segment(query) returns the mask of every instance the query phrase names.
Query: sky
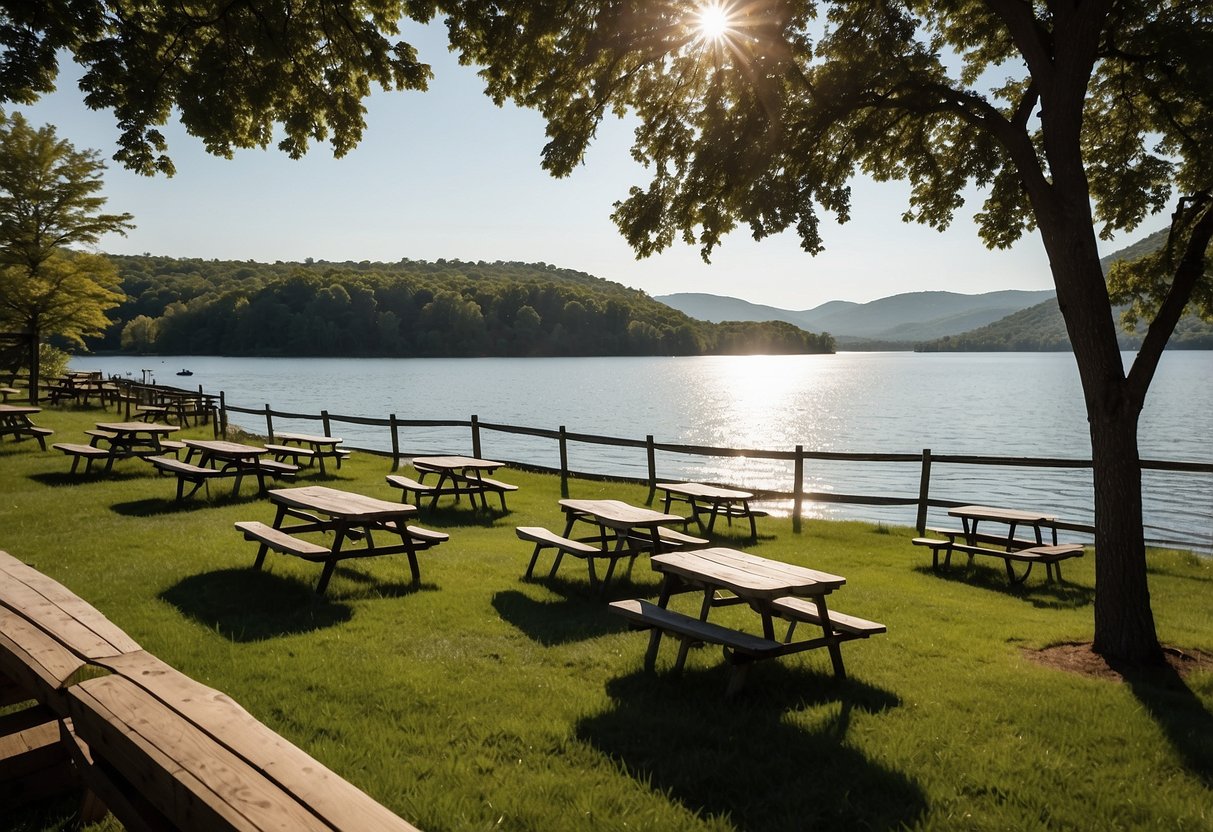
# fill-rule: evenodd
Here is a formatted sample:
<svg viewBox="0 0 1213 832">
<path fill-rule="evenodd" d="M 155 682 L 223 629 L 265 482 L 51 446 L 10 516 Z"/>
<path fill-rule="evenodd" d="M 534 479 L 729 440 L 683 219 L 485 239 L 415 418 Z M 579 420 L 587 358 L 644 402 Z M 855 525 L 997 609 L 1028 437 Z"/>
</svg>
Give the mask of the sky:
<svg viewBox="0 0 1213 832">
<path fill-rule="evenodd" d="M 851 221 L 842 226 L 822 217 L 826 252 L 813 257 L 802 251 L 792 232 L 755 243 L 745 229 L 732 233 L 705 265 L 697 248 L 679 243 L 665 252 L 639 261 L 609 218 L 613 203 L 626 197 L 629 185 L 647 183 L 645 171 L 630 157 L 631 125 L 613 118 L 602 127 L 582 166 L 566 179 L 554 179 L 539 166 L 545 126 L 537 112 L 493 105 L 473 67 L 462 67 L 447 49 L 442 26 L 411 24 L 403 34 L 436 73 L 427 92 L 375 92 L 367 101 L 367 127 L 359 147 L 337 160 L 328 145 L 314 145 L 305 158 L 294 161 L 276 149 L 237 151 L 232 160 L 207 155 L 200 141 L 172 121 L 165 130 L 177 175 L 141 177 L 111 161 L 118 133 L 112 113 L 88 111 L 76 86 L 77 66 L 63 62 L 57 91 L 31 107 L 14 107 L 34 125 L 51 124 L 78 148 L 97 149 L 108 164 L 104 177 L 107 210 L 134 214 L 135 230 L 102 239 L 99 249 L 108 253 L 268 262 L 313 259 L 333 261 L 465 260 L 543 262 L 592 274 L 655 295 L 701 291 L 799 311 L 833 300 L 864 302 L 903 292 L 941 290 L 971 294 L 1004 289 L 1052 289 L 1047 258 L 1037 235 L 1027 236 L 1008 251 L 990 251 L 980 241 L 970 217 L 981 204 L 976 194 L 945 233 L 900 221 L 909 189 L 903 184 L 855 180 Z M 1108 245 L 1109 252 L 1133 241 L 1129 238 Z"/>
</svg>

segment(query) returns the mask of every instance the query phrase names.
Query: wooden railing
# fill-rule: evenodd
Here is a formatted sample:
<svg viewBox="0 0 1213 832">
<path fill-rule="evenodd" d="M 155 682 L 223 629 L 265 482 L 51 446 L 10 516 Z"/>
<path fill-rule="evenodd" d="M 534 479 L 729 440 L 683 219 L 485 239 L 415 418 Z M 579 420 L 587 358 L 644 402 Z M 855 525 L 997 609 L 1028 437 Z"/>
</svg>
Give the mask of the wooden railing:
<svg viewBox="0 0 1213 832">
<path fill-rule="evenodd" d="M 793 469 L 791 490 L 751 489 L 759 500 L 791 500 L 793 530 L 800 532 L 806 502 L 835 503 L 889 507 L 914 506 L 916 510 L 916 528 L 923 533 L 929 508 L 952 508 L 966 502 L 930 497 L 932 470 L 939 465 L 1002 466 L 1037 468 L 1091 469 L 1090 459 L 1043 458 L 941 454 L 925 449 L 920 453 L 850 453 L 807 451 L 799 444 L 792 450 L 744 449 L 660 443 L 650 434 L 643 440 L 569 432 L 564 425 L 555 430 L 484 422 L 475 415 L 466 420 L 399 419 L 394 413 L 386 419 L 339 415 L 323 410 L 319 415 L 276 411 L 268 404 L 256 409 L 229 404 L 220 392 L 216 433 L 226 432 L 229 412 L 258 416 L 264 419 L 267 435 L 274 436 L 274 419 L 320 421 L 325 435 L 332 435 L 333 423 L 387 428 L 390 440 L 390 451 L 373 448 L 353 448 L 391 458 L 394 472 L 404 459 L 418 454 L 402 451 L 401 430 L 415 428 L 448 428 L 469 430 L 472 456 L 482 457 L 482 434 L 487 431 L 553 440 L 558 444 L 559 466 L 555 468 L 537 465 L 532 462 L 493 457 L 516 467 L 559 474 L 562 494 L 567 497 L 569 479 L 608 479 L 648 484 L 651 503 L 658 480 L 656 452 L 688 456 L 791 461 Z M 805 466 L 811 461 L 912 464 L 919 466 L 919 493 L 894 496 L 812 491 L 805 490 Z M 573 470 L 569 463 L 569 443 L 644 449 L 648 476 L 641 478 Z M 1213 464 L 1169 461 L 1142 460 L 1142 470 L 1213 474 Z M 1092 535 L 1095 530 L 1091 524 L 1058 521 L 1057 528 Z"/>
</svg>

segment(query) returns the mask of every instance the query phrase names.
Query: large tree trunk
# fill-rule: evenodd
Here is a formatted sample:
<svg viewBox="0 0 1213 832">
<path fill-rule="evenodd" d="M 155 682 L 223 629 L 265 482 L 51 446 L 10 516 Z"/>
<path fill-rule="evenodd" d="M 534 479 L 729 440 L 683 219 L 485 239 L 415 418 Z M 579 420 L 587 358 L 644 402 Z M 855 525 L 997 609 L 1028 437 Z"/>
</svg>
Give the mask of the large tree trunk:
<svg viewBox="0 0 1213 832">
<path fill-rule="evenodd" d="M 1041 229 L 1050 255 L 1052 271 L 1082 383 L 1090 431 L 1094 481 L 1096 590 L 1094 649 L 1103 656 L 1136 663 L 1160 663 L 1163 657 L 1156 633 L 1148 592 L 1137 429 L 1145 394 L 1128 384 L 1117 340 L 1115 324 L 1090 220 L 1079 215 L 1075 221 Z"/>
<path fill-rule="evenodd" d="M 1090 423 L 1094 472 L 1094 494 L 1096 541 L 1096 581 L 1094 651 L 1108 657 L 1141 664 L 1161 663 L 1163 657 L 1155 629 L 1148 588 L 1142 507 L 1141 472 L 1137 443 L 1138 409 L 1126 403 L 1115 412 L 1093 414 Z"/>
</svg>

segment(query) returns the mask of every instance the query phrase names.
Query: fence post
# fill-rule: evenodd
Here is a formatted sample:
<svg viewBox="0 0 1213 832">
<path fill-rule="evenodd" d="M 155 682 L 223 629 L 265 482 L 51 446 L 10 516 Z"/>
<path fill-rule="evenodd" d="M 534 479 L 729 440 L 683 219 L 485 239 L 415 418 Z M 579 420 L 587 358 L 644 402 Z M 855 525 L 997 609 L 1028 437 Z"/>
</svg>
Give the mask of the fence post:
<svg viewBox="0 0 1213 832">
<path fill-rule="evenodd" d="M 399 443 L 398 424 L 396 414 L 392 413 L 389 417 L 392 452 L 392 471 L 397 472 L 400 467 L 400 456 Z"/>
<path fill-rule="evenodd" d="M 793 517 L 793 532 L 798 534 L 801 530 L 802 510 L 804 493 L 803 486 L 804 468 L 803 445 L 797 445 L 795 449 L 794 470 L 794 485 L 793 492 L 794 496 Z"/>
<path fill-rule="evenodd" d="M 327 438 L 332 436 L 331 432 L 329 412 L 326 410 L 322 410 L 321 413 L 324 434 Z"/>
<path fill-rule="evenodd" d="M 928 508 L 930 475 L 931 471 L 931 451 L 929 448 L 922 451 L 922 463 L 916 525 L 917 532 L 920 536 L 924 534 Z"/>
<path fill-rule="evenodd" d="M 227 414 L 225 396 L 225 391 L 221 390 L 219 396 L 219 411 L 216 418 L 219 422 L 220 435 L 226 438 L 227 434 Z"/>
<path fill-rule="evenodd" d="M 646 449 L 648 472 L 649 494 L 645 505 L 651 505 L 655 497 L 656 487 L 656 473 L 655 456 L 654 439 L 653 435 L 646 435 Z"/>
<path fill-rule="evenodd" d="M 569 474 L 568 467 L 567 444 L 567 433 L 565 425 L 559 426 L 559 450 L 560 462 L 561 494 L 562 498 L 568 498 L 569 494 L 568 483 Z"/>
<path fill-rule="evenodd" d="M 270 404 L 266 402 L 265 409 L 265 416 L 267 428 L 267 432 L 270 442 L 273 442 L 274 436 L 272 418 L 272 412 Z"/>
<path fill-rule="evenodd" d="M 472 456 L 475 458 L 481 458 L 481 441 L 480 428 L 477 415 L 473 414 L 470 419 L 472 438 Z"/>
</svg>

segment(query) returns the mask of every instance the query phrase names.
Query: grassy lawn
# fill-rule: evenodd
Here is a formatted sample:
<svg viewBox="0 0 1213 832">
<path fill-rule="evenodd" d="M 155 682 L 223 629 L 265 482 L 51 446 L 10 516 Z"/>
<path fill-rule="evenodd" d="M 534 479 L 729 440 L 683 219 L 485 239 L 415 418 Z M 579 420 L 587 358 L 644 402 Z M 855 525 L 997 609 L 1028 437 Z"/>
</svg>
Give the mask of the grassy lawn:
<svg viewBox="0 0 1213 832">
<path fill-rule="evenodd" d="M 422 587 L 413 590 L 404 557 L 345 562 L 322 599 L 313 594 L 319 566 L 270 553 L 265 572 L 250 571 L 256 548 L 232 528 L 237 519 L 273 521 L 272 507 L 249 483 L 234 501 L 222 484 L 179 505 L 172 500 L 175 484 L 136 459 L 116 464 L 114 476 L 69 476 L 69 458 L 32 443 L 0 443 L 0 547 L 57 579 L 97 607 L 147 649 L 194 678 L 229 694 L 258 718 L 423 830 L 661 829 L 666 830 L 892 829 L 1213 829 L 1213 671 L 1206 665 L 1185 679 L 1095 679 L 1041 667 L 1025 651 L 1092 637 L 1093 557 L 1064 562 L 1065 584 L 1048 586 L 1035 572 L 1025 587 L 1009 587 L 1000 561 L 933 574 L 928 552 L 910 546 L 913 530 L 847 522 L 810 522 L 796 535 L 787 519 L 760 519 L 760 540 L 749 548 L 738 525 L 718 536 L 725 544 L 846 576 L 849 583 L 830 598 L 834 608 L 887 624 L 888 634 L 842 645 L 849 680 L 836 682 L 825 650 L 757 665 L 738 700 L 723 702 L 728 671 L 717 649 L 694 649 L 681 678 L 669 675 L 674 649 L 665 643 L 655 676 L 641 670 L 646 641 L 590 595 L 584 563 L 566 559 L 557 581 L 521 581 L 531 548 L 513 535 L 514 525 L 561 527 L 557 478 L 504 469 L 498 477 L 519 484 L 506 515 L 442 509 L 419 522 L 451 533 L 451 542 L 421 554 Z M 1151 594 L 1160 637 L 1167 644 L 1213 652 L 1213 560 L 1175 551 L 1151 553 Z M 324 484 L 394 500 L 385 459 L 358 453 L 326 478 L 306 470 L 299 484 Z M 113 412 L 47 409 L 35 421 L 57 431 L 51 441 L 84 442 L 83 431 Z M 72 804 L 43 805 L 18 815 L 0 812 L 0 828 L 71 828 Z M 613 497 L 642 504 L 648 491 L 631 485 L 573 481 L 571 497 Z M 611 597 L 656 597 L 657 576 L 640 561 Z M 755 632 L 749 611 L 727 606 L 712 615 Z M 698 603 L 684 595 L 674 605 L 689 613 Z M 207 427 L 183 431 L 184 436 L 211 437 Z"/>
</svg>

